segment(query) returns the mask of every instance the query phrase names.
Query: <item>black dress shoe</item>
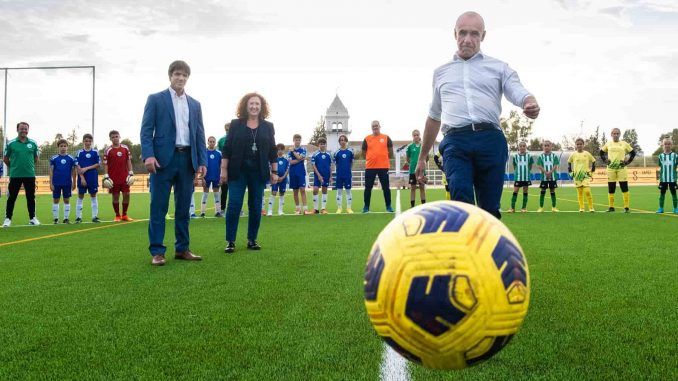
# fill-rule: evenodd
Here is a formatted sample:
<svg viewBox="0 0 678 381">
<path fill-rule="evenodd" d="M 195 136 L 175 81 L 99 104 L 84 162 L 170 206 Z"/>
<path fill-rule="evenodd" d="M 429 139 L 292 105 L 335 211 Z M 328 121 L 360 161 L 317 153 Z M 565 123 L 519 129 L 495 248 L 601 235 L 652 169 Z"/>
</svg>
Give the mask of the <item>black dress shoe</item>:
<svg viewBox="0 0 678 381">
<path fill-rule="evenodd" d="M 261 246 L 255 241 L 248 241 L 247 245 L 247 249 L 250 250 L 261 250 Z"/>
<path fill-rule="evenodd" d="M 224 250 L 225 253 L 229 253 L 229 254 L 234 252 L 235 250 L 235 244 L 233 241 L 229 241 L 226 248 Z"/>
</svg>

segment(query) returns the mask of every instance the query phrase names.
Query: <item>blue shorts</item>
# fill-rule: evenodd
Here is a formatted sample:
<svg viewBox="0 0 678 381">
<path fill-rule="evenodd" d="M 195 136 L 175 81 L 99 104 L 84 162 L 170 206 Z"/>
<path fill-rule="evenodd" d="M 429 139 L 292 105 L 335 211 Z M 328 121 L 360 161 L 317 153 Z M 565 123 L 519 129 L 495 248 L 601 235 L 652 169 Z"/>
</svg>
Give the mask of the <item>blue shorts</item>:
<svg viewBox="0 0 678 381">
<path fill-rule="evenodd" d="M 77 176 L 77 182 L 76 182 L 79 195 L 83 195 L 88 192 L 91 196 L 98 192 L 98 175 L 96 171 L 93 171 L 91 175 L 89 172 L 85 174 L 85 179 L 88 185 L 84 186 L 81 185 L 81 180 L 80 176 Z"/>
<path fill-rule="evenodd" d="M 351 189 L 352 183 L 352 178 L 350 177 L 337 177 L 335 183 L 334 189 Z"/>
<path fill-rule="evenodd" d="M 209 191 L 210 187 L 212 187 L 213 190 L 218 190 L 219 188 L 219 179 L 213 180 L 215 179 L 204 179 L 205 183 L 205 185 Z"/>
<path fill-rule="evenodd" d="M 314 187 L 328 187 L 329 185 L 330 174 L 321 174 L 323 178 L 323 179 L 322 183 L 318 178 L 318 177 L 314 175 L 314 179 L 313 184 Z"/>
<path fill-rule="evenodd" d="M 295 189 L 304 188 L 306 187 L 306 177 L 305 173 L 301 174 L 289 174 L 289 184 L 291 189 Z"/>
<path fill-rule="evenodd" d="M 285 178 L 282 182 L 271 185 L 271 191 L 276 192 L 280 192 L 278 193 L 284 194 L 286 190 L 288 181 L 287 182 L 287 178 Z"/>
<path fill-rule="evenodd" d="M 54 185 L 53 195 L 53 199 L 59 199 L 63 193 L 63 199 L 70 198 L 72 194 L 71 185 Z"/>
</svg>

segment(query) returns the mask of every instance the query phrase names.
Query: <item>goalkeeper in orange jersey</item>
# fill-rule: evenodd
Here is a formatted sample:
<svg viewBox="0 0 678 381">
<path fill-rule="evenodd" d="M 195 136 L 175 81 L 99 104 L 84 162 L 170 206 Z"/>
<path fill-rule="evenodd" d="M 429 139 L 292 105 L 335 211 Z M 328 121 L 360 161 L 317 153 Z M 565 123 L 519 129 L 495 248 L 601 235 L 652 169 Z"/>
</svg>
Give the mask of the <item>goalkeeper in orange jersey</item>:
<svg viewBox="0 0 678 381">
<path fill-rule="evenodd" d="M 570 175 L 574 180 L 577 191 L 577 195 L 579 206 L 579 212 L 584 212 L 584 196 L 587 199 L 590 212 L 594 212 L 592 195 L 590 189 L 590 183 L 592 176 L 592 174 L 595 170 L 595 158 L 588 152 L 584 150 L 584 140 L 581 138 L 577 138 L 575 142 L 576 144 L 576 152 L 571 155 L 568 160 L 568 171 Z"/>
</svg>

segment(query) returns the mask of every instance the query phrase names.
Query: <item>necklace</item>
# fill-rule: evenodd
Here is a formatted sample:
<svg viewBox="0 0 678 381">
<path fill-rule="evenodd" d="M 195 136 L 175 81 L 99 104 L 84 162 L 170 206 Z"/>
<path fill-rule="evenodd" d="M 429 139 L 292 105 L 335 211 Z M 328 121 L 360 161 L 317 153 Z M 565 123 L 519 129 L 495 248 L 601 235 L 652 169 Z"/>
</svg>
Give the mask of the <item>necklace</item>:
<svg viewBox="0 0 678 381">
<path fill-rule="evenodd" d="M 251 129 L 250 128 L 252 135 L 253 141 L 251 149 L 253 153 L 257 153 L 256 152 L 258 149 L 256 143 L 256 137 L 258 133 L 258 127 L 257 128 Z"/>
</svg>

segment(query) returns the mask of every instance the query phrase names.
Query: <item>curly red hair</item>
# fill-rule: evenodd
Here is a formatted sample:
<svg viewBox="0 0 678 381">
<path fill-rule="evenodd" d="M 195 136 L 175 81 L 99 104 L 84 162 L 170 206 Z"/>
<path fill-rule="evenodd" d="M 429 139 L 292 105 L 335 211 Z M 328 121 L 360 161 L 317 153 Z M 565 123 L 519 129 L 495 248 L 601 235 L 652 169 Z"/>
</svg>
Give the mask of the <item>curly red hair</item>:
<svg viewBox="0 0 678 381">
<path fill-rule="evenodd" d="M 249 100 L 253 97 L 258 97 L 261 102 L 261 110 L 259 114 L 259 119 L 267 119 L 269 115 L 269 109 L 268 104 L 264 97 L 256 92 L 252 92 L 247 94 L 243 96 L 239 102 L 236 112 L 237 117 L 240 119 L 244 119 L 248 118 L 249 114 L 247 110 L 247 104 Z"/>
</svg>

